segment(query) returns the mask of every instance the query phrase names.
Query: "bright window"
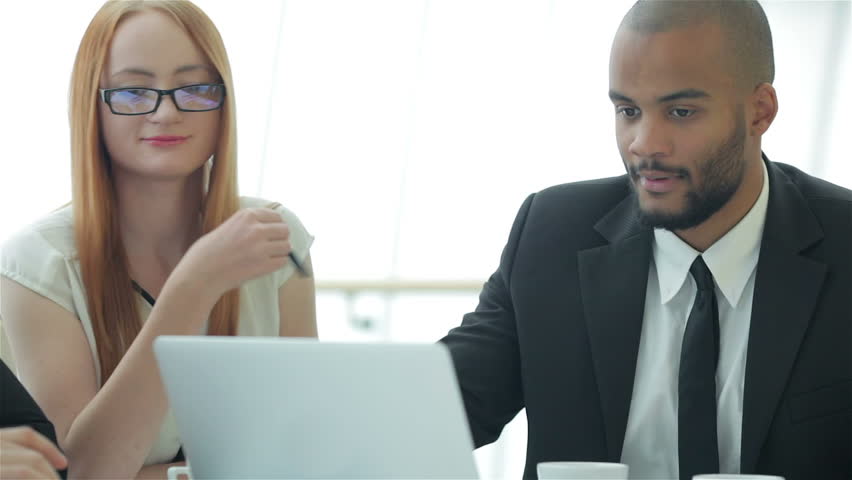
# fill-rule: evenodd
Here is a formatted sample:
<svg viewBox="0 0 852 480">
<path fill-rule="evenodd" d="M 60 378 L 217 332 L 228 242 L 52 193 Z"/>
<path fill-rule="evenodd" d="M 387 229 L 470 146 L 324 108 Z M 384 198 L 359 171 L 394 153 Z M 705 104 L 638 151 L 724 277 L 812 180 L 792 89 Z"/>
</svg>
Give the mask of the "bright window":
<svg viewBox="0 0 852 480">
<path fill-rule="evenodd" d="M 422 279 L 431 280 L 484 280 L 495 269 L 515 213 L 527 194 L 553 184 L 623 173 L 614 141 L 612 108 L 607 97 L 607 63 L 612 36 L 632 0 L 578 3 L 564 0 L 306 0 L 242 2 L 198 0 L 222 31 L 235 74 L 240 140 L 240 185 L 243 193 L 276 199 L 296 212 L 317 239 L 312 253 L 318 280 Z M 10 2 L 0 17 L 0 41 L 5 74 L 0 77 L 4 103 L 0 124 L 4 150 L 0 163 L 0 240 L 70 199 L 67 105 L 70 70 L 81 34 L 102 1 Z M 764 1 L 775 39 L 780 114 L 763 142 L 768 156 L 852 189 L 852 165 L 847 147 L 852 78 L 852 4 L 847 1 Z M 349 304 L 335 292 L 320 292 L 320 334 L 325 338 L 435 341 L 476 305 L 475 293 L 412 295 L 364 294 Z M 521 417 L 498 446 L 478 452 L 483 476 L 518 477 L 523 466 L 525 433 Z M 360 330 L 352 325 L 347 310 L 375 319 L 378 330 Z"/>
</svg>

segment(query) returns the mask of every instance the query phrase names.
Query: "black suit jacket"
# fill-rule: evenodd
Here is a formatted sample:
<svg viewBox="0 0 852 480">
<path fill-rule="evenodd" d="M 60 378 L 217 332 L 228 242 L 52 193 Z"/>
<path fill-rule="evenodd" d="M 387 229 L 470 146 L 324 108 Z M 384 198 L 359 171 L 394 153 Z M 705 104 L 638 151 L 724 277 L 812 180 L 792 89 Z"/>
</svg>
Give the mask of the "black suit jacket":
<svg viewBox="0 0 852 480">
<path fill-rule="evenodd" d="M 0 428 L 28 426 L 37 431 L 55 444 L 57 443 L 54 427 L 23 385 L 18 380 L 15 375 L 4 362 L 0 361 Z M 66 470 L 59 472 L 61 478 L 65 478 Z"/>
<path fill-rule="evenodd" d="M 505 424 L 525 407 L 528 420 L 528 445 L 524 477 L 534 477 L 537 462 L 556 460 L 619 461 L 630 407 L 654 232 L 637 223 L 636 204 L 626 176 L 550 187 L 527 198 L 516 217 L 499 266 L 482 290 L 478 307 L 442 340 L 451 351 L 476 447 L 495 441 Z M 786 479 L 852 479 L 852 192 L 806 174 L 790 166 L 766 160 L 770 185 L 769 202 L 757 270 L 746 363 L 740 472 L 783 475 Z"/>
<path fill-rule="evenodd" d="M 0 428 L 23 426 L 29 426 L 56 444 L 56 437 L 53 425 L 46 417 L 29 393 L 5 363 L 0 360 Z"/>
</svg>

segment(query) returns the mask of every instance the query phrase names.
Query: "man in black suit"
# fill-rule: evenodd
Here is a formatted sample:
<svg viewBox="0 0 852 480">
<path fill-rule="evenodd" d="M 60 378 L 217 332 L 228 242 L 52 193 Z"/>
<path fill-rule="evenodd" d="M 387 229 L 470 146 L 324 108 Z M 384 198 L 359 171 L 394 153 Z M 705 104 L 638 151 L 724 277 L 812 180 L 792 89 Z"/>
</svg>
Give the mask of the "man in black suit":
<svg viewBox="0 0 852 480">
<path fill-rule="evenodd" d="M 625 17 L 612 44 L 609 93 L 616 116 L 616 137 L 626 176 L 555 186 L 529 196 L 519 210 L 498 268 L 482 289 L 478 307 L 442 340 L 451 351 L 476 447 L 495 441 L 505 424 L 525 407 L 528 421 L 528 444 L 525 477 L 535 477 L 537 462 L 562 460 L 625 462 L 633 478 L 692 478 L 693 474 L 720 472 L 777 474 L 789 479 L 852 479 L 852 193 L 762 155 L 761 140 L 777 113 L 771 32 L 760 4 L 747 0 L 666 2 L 639 0 Z"/>
</svg>

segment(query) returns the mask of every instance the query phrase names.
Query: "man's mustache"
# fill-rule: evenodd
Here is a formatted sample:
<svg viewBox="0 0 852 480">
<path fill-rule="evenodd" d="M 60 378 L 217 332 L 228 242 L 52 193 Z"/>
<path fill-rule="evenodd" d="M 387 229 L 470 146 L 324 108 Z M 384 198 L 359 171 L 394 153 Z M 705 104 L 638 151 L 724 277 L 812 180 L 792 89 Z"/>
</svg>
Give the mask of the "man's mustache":
<svg viewBox="0 0 852 480">
<path fill-rule="evenodd" d="M 642 171 L 652 171 L 668 173 L 674 176 L 679 176 L 685 178 L 689 178 L 690 174 L 688 170 L 684 168 L 673 167 L 665 165 L 656 160 L 643 160 L 638 164 L 628 166 L 628 171 L 631 177 L 638 177 Z"/>
</svg>

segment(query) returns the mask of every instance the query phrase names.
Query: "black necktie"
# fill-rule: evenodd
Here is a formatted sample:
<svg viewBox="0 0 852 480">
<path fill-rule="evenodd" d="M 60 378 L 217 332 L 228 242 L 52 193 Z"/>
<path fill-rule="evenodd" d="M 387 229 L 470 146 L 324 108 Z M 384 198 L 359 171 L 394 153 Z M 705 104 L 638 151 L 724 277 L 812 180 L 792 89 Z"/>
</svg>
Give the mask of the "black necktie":
<svg viewBox="0 0 852 480">
<path fill-rule="evenodd" d="M 717 426 L 716 389 L 715 378 L 719 352 L 719 321 L 712 274 L 700 255 L 689 269 L 697 285 L 696 298 L 689 316 L 683 338 L 679 374 L 678 427 L 679 472 L 681 480 L 691 480 L 694 474 L 719 473 Z"/>
</svg>

